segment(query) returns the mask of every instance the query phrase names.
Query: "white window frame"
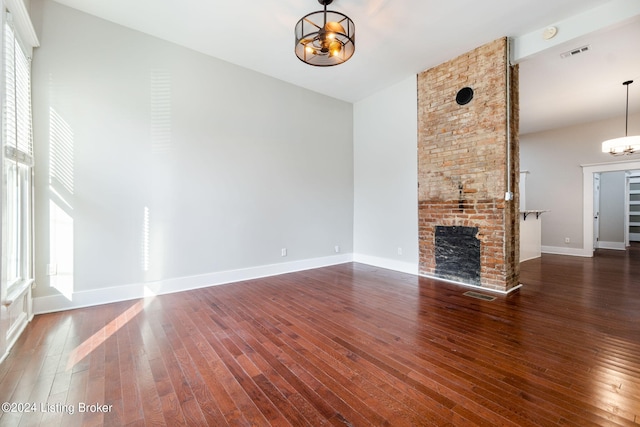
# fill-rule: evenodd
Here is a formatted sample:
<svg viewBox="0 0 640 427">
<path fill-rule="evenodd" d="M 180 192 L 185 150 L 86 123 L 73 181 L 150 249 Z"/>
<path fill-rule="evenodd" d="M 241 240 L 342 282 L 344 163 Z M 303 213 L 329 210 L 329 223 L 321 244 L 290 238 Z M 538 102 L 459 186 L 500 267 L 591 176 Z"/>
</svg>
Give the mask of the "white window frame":
<svg viewBox="0 0 640 427">
<path fill-rule="evenodd" d="M 9 12 L 4 10 L 2 34 L 2 133 L 2 163 L 1 167 L 2 183 L 1 191 L 2 197 L 2 300 L 9 301 L 26 290 L 34 282 L 33 253 L 33 136 L 31 113 L 31 65 L 28 50 L 23 48 Z"/>
</svg>

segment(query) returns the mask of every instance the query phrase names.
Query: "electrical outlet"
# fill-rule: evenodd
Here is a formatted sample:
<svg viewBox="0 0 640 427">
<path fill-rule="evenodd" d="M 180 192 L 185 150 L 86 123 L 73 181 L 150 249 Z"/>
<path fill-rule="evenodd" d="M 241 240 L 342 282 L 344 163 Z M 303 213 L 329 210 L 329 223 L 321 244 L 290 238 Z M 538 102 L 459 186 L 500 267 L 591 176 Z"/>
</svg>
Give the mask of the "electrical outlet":
<svg viewBox="0 0 640 427">
<path fill-rule="evenodd" d="M 286 248 L 282 248 L 281 251 L 281 255 L 282 257 L 286 257 L 287 255 L 287 250 Z"/>
<path fill-rule="evenodd" d="M 340 248 L 339 245 L 337 245 L 333 248 L 335 249 L 335 253 L 339 253 L 340 252 Z"/>
<path fill-rule="evenodd" d="M 570 243 L 570 239 L 569 237 L 565 237 L 565 242 L 566 244 Z"/>
<path fill-rule="evenodd" d="M 403 249 L 400 247 L 398 247 L 397 252 L 398 255 L 401 256 L 403 255 Z"/>
</svg>

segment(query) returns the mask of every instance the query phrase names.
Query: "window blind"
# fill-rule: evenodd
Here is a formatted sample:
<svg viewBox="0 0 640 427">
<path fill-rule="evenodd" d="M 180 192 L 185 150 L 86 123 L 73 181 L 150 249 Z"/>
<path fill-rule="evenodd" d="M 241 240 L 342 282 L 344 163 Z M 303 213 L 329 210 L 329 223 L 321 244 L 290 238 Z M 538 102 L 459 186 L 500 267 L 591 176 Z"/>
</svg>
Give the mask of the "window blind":
<svg viewBox="0 0 640 427">
<path fill-rule="evenodd" d="M 8 12 L 4 33 L 5 83 L 4 124 L 4 136 L 5 158 L 33 166 L 33 143 L 32 124 L 31 103 L 30 60 L 24 52 L 15 36 L 15 32 L 11 24 L 11 16 Z"/>
<path fill-rule="evenodd" d="M 3 157 L 2 170 L 3 226 L 3 279 L 2 288 L 6 288 L 8 293 L 19 291 L 30 285 L 33 276 L 32 251 L 33 200 L 32 194 L 33 144 L 31 102 L 31 91 L 30 60 L 21 46 L 12 23 L 11 14 L 6 12 L 3 28 L 3 71 L 4 97 L 2 107 L 3 134 L 2 132 Z"/>
</svg>

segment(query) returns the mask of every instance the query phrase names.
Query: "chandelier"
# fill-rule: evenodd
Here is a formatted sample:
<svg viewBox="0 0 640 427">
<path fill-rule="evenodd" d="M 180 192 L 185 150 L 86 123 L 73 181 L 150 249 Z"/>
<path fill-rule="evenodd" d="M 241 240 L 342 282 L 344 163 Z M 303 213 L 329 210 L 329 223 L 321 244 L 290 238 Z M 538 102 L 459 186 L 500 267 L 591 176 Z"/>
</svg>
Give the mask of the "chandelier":
<svg viewBox="0 0 640 427">
<path fill-rule="evenodd" d="M 625 136 L 613 139 L 607 140 L 602 143 L 602 152 L 607 152 L 614 156 L 629 155 L 636 153 L 640 150 L 640 135 L 636 136 L 628 136 L 628 125 L 629 103 L 629 86 L 634 80 L 624 81 L 623 85 L 627 87 L 626 109 Z"/>
<path fill-rule="evenodd" d="M 317 0 L 320 4 L 324 6 L 324 10 L 310 13 L 299 20 L 295 27 L 295 54 L 301 61 L 314 66 L 331 66 L 343 63 L 352 57 L 355 50 L 355 26 L 352 20 L 341 12 L 327 11 L 327 5 L 331 4 L 333 0 Z"/>
</svg>

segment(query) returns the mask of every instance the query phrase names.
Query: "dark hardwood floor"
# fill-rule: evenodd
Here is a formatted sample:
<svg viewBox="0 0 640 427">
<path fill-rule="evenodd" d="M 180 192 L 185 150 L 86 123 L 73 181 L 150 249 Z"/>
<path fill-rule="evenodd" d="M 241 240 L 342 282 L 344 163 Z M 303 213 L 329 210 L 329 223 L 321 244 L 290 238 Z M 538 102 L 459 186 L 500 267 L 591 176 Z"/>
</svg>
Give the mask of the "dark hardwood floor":
<svg viewBox="0 0 640 427">
<path fill-rule="evenodd" d="M 301 426 L 442 425 L 465 426 L 638 426 L 640 417 L 640 247 L 625 252 L 599 251 L 593 259 L 548 255 L 522 263 L 521 290 L 488 302 L 463 295 L 467 288 L 353 263 L 136 301 L 37 316 L 0 367 L 0 402 L 36 404 L 29 412 L 0 412 L 0 426 L 153 425 L 186 426 Z"/>
</svg>

